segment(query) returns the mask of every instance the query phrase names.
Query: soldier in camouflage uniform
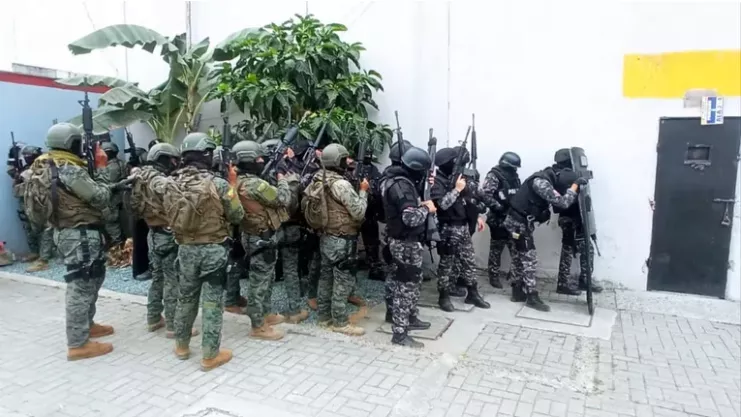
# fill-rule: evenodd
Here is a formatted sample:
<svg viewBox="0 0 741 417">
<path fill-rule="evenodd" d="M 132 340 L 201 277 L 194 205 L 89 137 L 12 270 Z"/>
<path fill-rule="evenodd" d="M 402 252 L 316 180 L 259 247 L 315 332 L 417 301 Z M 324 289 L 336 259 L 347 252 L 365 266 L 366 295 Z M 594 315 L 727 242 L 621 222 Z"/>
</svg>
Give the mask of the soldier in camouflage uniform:
<svg viewBox="0 0 741 417">
<path fill-rule="evenodd" d="M 151 285 L 148 293 L 147 314 L 148 331 L 153 332 L 165 326 L 166 337 L 171 339 L 175 337 L 175 329 L 174 322 L 179 290 L 179 283 L 176 262 L 178 250 L 172 231 L 168 226 L 168 219 L 164 205 L 164 194 L 167 190 L 168 177 L 180 164 L 180 151 L 171 144 L 161 143 L 154 146 L 149 150 L 150 163 L 134 170 L 131 177 L 136 179 L 131 194 L 132 209 L 138 217 L 145 220 L 149 228 L 147 239 L 149 252 L 149 268 L 152 278 Z M 193 334 L 199 334 L 194 329 Z"/>
<path fill-rule="evenodd" d="M 559 214 L 558 224 L 562 231 L 562 243 L 558 277 L 557 292 L 568 295 L 580 295 L 581 291 L 587 289 L 586 274 L 593 269 L 593 262 L 587 265 L 587 257 L 580 255 L 589 249 L 590 259 L 594 259 L 594 249 L 590 239 L 584 234 L 578 200 L 576 202 L 564 210 L 554 206 L 554 212 Z M 552 167 L 559 175 L 564 177 L 571 176 L 573 180 L 577 176 L 572 167 L 570 149 L 565 148 L 557 151 L 554 156 L 555 163 Z M 572 258 L 579 254 L 580 271 L 578 284 L 572 280 L 571 269 Z M 592 280 L 592 292 L 601 292 L 603 288 Z"/>
<path fill-rule="evenodd" d="M 229 239 L 231 224 L 239 224 L 245 214 L 233 186 L 226 180 L 215 176 L 211 170 L 213 153 L 217 145 L 205 133 L 192 133 L 185 136 L 180 151 L 185 166 L 174 173 L 177 189 L 182 195 L 178 202 L 187 202 L 186 207 L 197 201 L 197 207 L 192 207 L 190 215 L 183 214 L 183 221 L 178 216 L 170 224 L 179 245 L 177 260 L 180 272 L 180 291 L 175 318 L 176 356 L 180 359 L 187 359 L 190 355 L 189 345 L 192 334 L 192 327 L 198 313 L 199 301 L 202 295 L 202 353 L 201 370 L 207 371 L 222 365 L 232 359 L 232 351 L 220 348 L 224 303 L 223 295 L 226 276 L 228 251 L 226 243 Z M 172 197 L 168 190 L 165 198 Z"/>
<path fill-rule="evenodd" d="M 227 269 L 227 273 L 225 303 L 225 311 L 235 314 L 244 314 L 244 309 L 247 305 L 247 299 L 241 295 L 241 281 L 245 276 L 247 272 L 247 268 L 245 268 L 245 259 L 234 259 L 230 252 Z M 223 174 L 221 168 L 222 159 L 221 158 L 222 147 L 218 146 L 214 152 L 213 157 L 212 170 L 214 174 L 223 178 Z M 241 235 L 233 236 L 234 239 L 240 239 Z"/>
<path fill-rule="evenodd" d="M 13 189 L 14 195 L 19 201 L 18 215 L 27 237 L 27 241 L 30 253 L 21 260 L 25 262 L 34 262 L 25 270 L 31 273 L 48 269 L 48 263 L 53 257 L 54 248 L 53 239 L 53 229 L 45 224 L 37 224 L 30 221 L 27 215 L 23 197 L 26 182 L 31 174 L 28 168 L 42 153 L 41 148 L 30 145 L 16 144 L 16 149 L 11 149 L 7 166 L 7 173 L 14 181 Z M 17 168 L 15 158 L 17 152 L 23 169 L 19 172 Z"/>
<path fill-rule="evenodd" d="M 540 311 L 550 311 L 550 307 L 540 299 L 536 286 L 535 274 L 537 266 L 537 253 L 534 245 L 533 234 L 536 223 L 544 223 L 550 219 L 550 205 L 563 209 L 572 205 L 576 199 L 579 186 L 587 183 L 585 179 L 578 178 L 566 189 L 565 194 L 557 190 L 564 188 L 559 185 L 559 177 L 553 168 L 549 167 L 527 178 L 510 202 L 511 208 L 503 224 L 515 242 L 512 254 L 513 259 L 521 264 L 523 269 L 522 277 L 515 277 L 517 280 L 513 286 L 512 301 L 525 301 L 527 306 Z"/>
<path fill-rule="evenodd" d="M 313 310 L 317 310 L 317 295 L 319 279 L 321 272 L 321 254 L 319 250 L 319 237 L 302 219 L 303 227 L 301 241 L 301 246 L 299 252 L 299 265 L 300 279 L 306 283 L 304 285 L 307 290 L 308 302 L 309 307 Z M 312 181 L 315 174 L 319 171 L 320 167 L 316 161 L 313 161 L 304 169 L 303 165 L 296 166 L 299 172 L 304 171 L 299 188 L 302 193 Z M 321 151 L 316 149 L 318 159 L 321 155 Z M 302 158 L 303 153 L 298 153 L 297 158 Z"/>
<path fill-rule="evenodd" d="M 106 185 L 98 184 L 91 178 L 79 153 L 81 149 L 82 132 L 72 124 L 60 123 L 51 127 L 47 134 L 46 144 L 50 151 L 37 159 L 31 169 L 32 173 L 24 197 L 31 211 L 40 213 L 44 207 L 48 208 L 48 220 L 54 228 L 54 240 L 68 271 L 64 278 L 67 283 L 66 298 L 66 321 L 68 352 L 68 361 L 100 356 L 112 352 L 112 344 L 94 342 L 89 340 L 113 334 L 114 328 L 94 322 L 98 293 L 105 278 L 106 269 L 103 248 L 103 237 L 100 230 L 103 225 L 112 191 L 117 191 L 125 187 L 125 182 Z"/>
<path fill-rule="evenodd" d="M 321 269 L 317 293 L 318 320 L 320 325 L 330 327 L 333 331 L 356 337 L 365 333 L 363 329 L 348 322 L 347 304 L 349 296 L 355 284 L 355 277 L 352 272 L 356 258 L 356 254 L 351 253 L 353 240 L 358 238 L 361 223 L 364 219 L 367 206 L 367 193 L 370 183 L 364 179 L 360 184 L 358 193 L 354 190 L 352 184 L 343 178 L 348 166 L 349 153 L 344 146 L 337 144 L 329 144 L 322 152 L 321 161 L 324 168 L 315 174 L 310 187 L 314 187 L 316 182 L 325 189 L 328 221 L 320 237 Z"/>
<path fill-rule="evenodd" d="M 102 142 L 101 147 L 108 159 L 106 166 L 96 170 L 96 179 L 105 184 L 114 184 L 125 178 L 127 172 L 126 165 L 122 160 L 118 159 L 119 150 L 116 144 L 109 142 Z M 110 209 L 110 216 L 106 219 L 105 230 L 111 240 L 108 245 L 111 247 L 123 244 L 123 238 L 120 224 L 120 220 L 122 205 L 122 199 L 120 194 L 113 194 L 109 203 Z"/>
<path fill-rule="evenodd" d="M 466 187 L 466 179 L 462 176 L 456 179 L 451 177 L 454 169 L 458 152 L 453 148 L 445 148 L 438 151 L 435 157 L 435 163 L 438 167 L 434 185 L 431 190 L 431 198 L 435 202 L 440 228 L 440 236 L 441 240 L 438 244 L 438 251 L 440 258 L 437 275 L 438 279 L 439 305 L 442 310 L 450 312 L 454 310 L 453 306 L 450 300 L 450 293 L 453 288 L 455 276 L 453 272 L 455 262 L 460 262 L 460 277 L 467 288 L 465 303 L 486 309 L 490 308 L 490 304 L 485 301 L 478 292 L 478 285 L 474 276 L 475 258 L 469 225 L 469 219 L 462 193 Z"/>
<path fill-rule="evenodd" d="M 277 187 L 274 187 L 259 177 L 264 167 L 264 150 L 261 145 L 253 141 L 241 141 L 234 145 L 233 150 L 236 157 L 239 175 L 237 192 L 245 213 L 242 223 L 242 243 L 250 259 L 249 266 L 249 277 L 250 281 L 247 311 L 250 317 L 252 329 L 250 337 L 266 340 L 277 340 L 283 337 L 282 333 L 272 327 L 285 321 L 285 317 L 279 314 L 268 314 L 271 309 L 271 301 L 268 297 L 270 288 L 275 278 L 275 266 L 277 255 L 277 245 L 280 239 L 275 233 L 289 217 L 287 208 L 290 204 L 292 196 L 288 181 L 282 174 L 278 174 Z"/>
<path fill-rule="evenodd" d="M 423 149 L 409 147 L 401 158 L 401 166 L 393 166 L 386 170 L 381 190 L 389 242 L 389 251 L 392 259 L 391 270 L 387 282 L 390 295 L 387 305 L 386 321 L 392 322 L 393 337 L 391 343 L 420 349 L 424 345 L 408 335 L 408 330 L 422 330 L 430 328 L 430 323 L 419 320 L 417 307 L 422 279 L 422 239 L 424 235 L 428 214 L 437 212 L 433 201 L 420 202 L 418 191 L 419 185 L 424 179 L 433 161 Z"/>
<path fill-rule="evenodd" d="M 513 246 L 514 242 L 503 225 L 504 220 L 509 209 L 509 202 L 519 188 L 521 183 L 517 171 L 521 164 L 520 156 L 512 152 L 505 152 L 501 157 L 498 164 L 489 171 L 479 192 L 479 197 L 488 208 L 487 220 L 490 230 L 490 246 L 488 262 L 488 276 L 490 284 L 495 288 L 502 288 L 500 277 L 501 256 L 506 245 L 509 249 L 511 255 L 514 250 Z M 522 276 L 522 266 L 515 262 L 511 262 L 511 276 Z"/>
</svg>

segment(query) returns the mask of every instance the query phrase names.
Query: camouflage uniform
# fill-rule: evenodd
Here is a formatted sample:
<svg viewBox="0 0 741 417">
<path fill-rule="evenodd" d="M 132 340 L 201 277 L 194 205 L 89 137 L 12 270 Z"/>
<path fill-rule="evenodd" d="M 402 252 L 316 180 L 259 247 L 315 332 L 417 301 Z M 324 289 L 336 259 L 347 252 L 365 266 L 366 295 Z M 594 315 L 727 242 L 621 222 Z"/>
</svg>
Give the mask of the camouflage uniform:
<svg viewBox="0 0 741 417">
<path fill-rule="evenodd" d="M 537 255 L 533 239 L 533 233 L 535 226 L 533 222 L 523 221 L 521 216 L 515 215 L 511 212 L 504 221 L 504 226 L 517 242 L 512 257 L 523 266 L 523 273 L 522 277 L 516 277 L 525 294 L 537 293 L 535 274 L 537 266 Z M 549 181 L 543 178 L 536 177 L 532 180 L 531 191 L 544 200 L 550 205 L 565 208 L 573 204 L 576 199 L 577 194 L 573 191 L 569 190 L 563 195 L 557 192 Z"/>
<path fill-rule="evenodd" d="M 207 370 L 231 360 L 231 352 L 220 349 L 224 302 L 223 297 L 228 251 L 225 243 L 229 236 L 229 224 L 238 224 L 245 214 L 234 190 L 226 180 L 214 176 L 210 169 L 210 154 L 215 148 L 214 142 L 203 133 L 190 133 L 183 141 L 180 152 L 186 164 L 184 168 L 175 171 L 175 181 L 180 189 L 187 190 L 195 186 L 213 187 L 214 194 L 202 200 L 197 212 L 205 214 L 196 218 L 200 220 L 199 225 L 186 225 L 195 232 L 182 233 L 178 230 L 182 225 L 171 224 L 179 247 L 177 259 L 180 273 L 180 290 L 175 317 L 176 355 L 183 360 L 188 357 L 193 324 L 198 313 L 199 301 L 202 296 L 202 356 L 202 369 Z"/>
<path fill-rule="evenodd" d="M 353 240 L 358 238 L 360 226 L 365 217 L 367 205 L 367 192 L 363 190 L 357 193 L 351 184 L 338 172 L 327 169 L 315 174 L 313 181 L 325 181 L 327 206 L 329 222 L 320 237 L 321 271 L 317 292 L 318 320 L 323 323 L 333 322 L 332 329 L 339 332 L 354 335 L 363 334 L 363 330 L 349 324 L 347 304 L 355 283 L 355 277 L 352 272 L 357 254 L 352 253 Z M 332 144 L 326 147 L 321 155 L 324 167 L 340 170 L 341 161 L 350 155 L 342 145 Z"/>
<path fill-rule="evenodd" d="M 589 239 L 584 237 L 584 232 L 581 226 L 581 220 L 576 220 L 562 214 L 559 218 L 558 223 L 562 231 L 562 244 L 559 264 L 558 285 L 560 286 L 572 288 L 576 286 L 571 274 L 571 269 L 572 259 L 575 255 L 584 253 L 586 244 L 590 254 L 590 259 L 594 259 L 594 248 Z M 593 263 L 588 266 L 586 257 L 579 255 L 579 262 L 580 268 L 579 283 L 586 283 L 586 273 L 593 271 Z"/>
<path fill-rule="evenodd" d="M 452 289 L 455 284 L 454 264 L 458 261 L 460 268 L 460 277 L 467 286 L 476 285 L 474 276 L 475 258 L 471 237 L 468 225 L 441 224 L 440 236 L 441 242 L 445 242 L 446 252 L 440 254 L 440 259 L 437 272 L 438 276 L 438 291 L 448 291 Z M 460 193 L 454 189 L 444 194 L 436 203 L 439 209 L 445 210 L 451 207 L 459 197 Z"/>
<path fill-rule="evenodd" d="M 122 242 L 123 238 L 121 229 L 120 220 L 122 205 L 122 198 L 120 194 L 116 192 L 111 198 L 109 205 L 109 211 L 110 215 L 105 220 L 105 229 L 108 236 L 113 244 Z M 126 177 L 126 166 L 124 162 L 117 158 L 111 158 L 109 155 L 109 159 L 105 167 L 99 168 L 96 172 L 96 179 L 105 184 L 113 184 L 118 182 Z M 108 143 L 104 143 L 104 151 L 107 145 L 115 145 Z M 117 147 L 114 152 L 118 152 Z"/>
<path fill-rule="evenodd" d="M 301 243 L 301 237 L 302 231 L 300 225 L 294 221 L 283 225 L 283 241 L 281 244 L 281 249 L 283 265 L 283 276 L 285 289 L 287 294 L 288 308 L 286 313 L 290 316 L 294 316 L 302 312 L 302 307 L 301 286 L 299 274 L 299 247 Z M 300 181 L 296 174 L 290 174 L 286 177 L 291 193 L 291 198 L 288 207 L 293 219 L 298 214 L 299 210 L 298 205 Z"/>
</svg>

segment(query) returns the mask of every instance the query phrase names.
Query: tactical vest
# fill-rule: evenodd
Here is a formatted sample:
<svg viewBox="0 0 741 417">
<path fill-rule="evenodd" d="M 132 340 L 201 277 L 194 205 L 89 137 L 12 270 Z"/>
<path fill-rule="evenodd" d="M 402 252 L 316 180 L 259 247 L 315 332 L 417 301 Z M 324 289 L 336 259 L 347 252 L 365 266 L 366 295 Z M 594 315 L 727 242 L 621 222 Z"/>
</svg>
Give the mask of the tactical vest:
<svg viewBox="0 0 741 417">
<path fill-rule="evenodd" d="M 168 218 L 164 206 L 164 201 L 158 194 L 153 192 L 150 187 L 151 180 L 156 177 L 164 176 L 164 173 L 151 166 L 144 166 L 137 172 L 137 181 L 133 184 L 131 192 L 131 202 L 132 208 L 138 217 L 143 218 L 150 227 L 164 227 L 168 226 Z"/>
<path fill-rule="evenodd" d="M 165 195 L 165 206 L 168 211 L 169 222 L 178 244 L 200 244 L 223 243 L 229 236 L 229 226 L 226 219 L 221 197 L 214 182 L 215 176 L 210 172 L 189 166 L 176 171 L 174 184 L 177 186 L 172 190 L 168 190 Z"/>
<path fill-rule="evenodd" d="M 404 210 L 400 209 L 406 205 L 418 206 L 419 197 L 412 181 L 404 176 L 397 176 L 384 179 L 382 185 L 382 199 L 383 207 L 386 217 L 387 233 L 389 237 L 399 240 L 414 241 L 420 241 L 426 229 L 426 224 L 424 223 L 415 227 L 410 227 L 404 224 L 402 218 Z"/>
<path fill-rule="evenodd" d="M 549 202 L 541 197 L 533 190 L 532 185 L 533 181 L 537 178 L 547 179 L 551 184 L 555 183 L 556 177 L 553 169 L 549 167 L 541 171 L 537 172 L 533 174 L 525 180 L 510 202 L 510 206 L 516 217 L 519 216 L 521 221 L 530 218 L 541 223 L 547 221 L 550 216 Z"/>
<path fill-rule="evenodd" d="M 521 182 L 516 172 L 495 166 L 489 171 L 497 177 L 499 184 L 494 193 L 494 199 L 502 205 L 503 209 L 500 211 L 494 211 L 495 214 L 500 215 L 505 215 L 510 205 L 510 202 L 521 186 Z"/>
<path fill-rule="evenodd" d="M 246 234 L 258 235 L 268 230 L 275 231 L 289 218 L 286 208 L 278 208 L 266 207 L 258 200 L 253 197 L 253 193 L 250 189 L 257 186 L 262 181 L 259 177 L 252 175 L 244 175 L 239 178 L 237 191 L 241 203 L 244 208 L 245 214 L 241 223 L 242 229 Z"/>
<path fill-rule="evenodd" d="M 560 193 L 564 194 L 576 180 L 578 178 L 578 174 L 569 168 L 558 168 L 554 165 L 554 171 L 556 175 L 556 182 L 553 188 Z M 563 217 L 580 218 L 580 213 L 578 201 L 573 202 L 575 203 L 564 209 L 553 206 L 553 211 Z"/>
<path fill-rule="evenodd" d="M 58 170 L 68 165 L 76 166 L 80 169 L 86 168 L 72 162 L 67 158 L 62 158 L 47 154 L 47 158 L 38 157 L 39 164 L 33 163 L 31 177 L 39 178 L 49 174 L 51 181 L 48 191 L 52 206 L 52 214 L 48 222 L 57 229 L 74 228 L 84 226 L 99 225 L 103 223 L 103 217 L 100 210 L 93 208 L 90 204 L 73 194 L 62 182 L 58 175 Z"/>
<path fill-rule="evenodd" d="M 463 198 L 459 196 L 453 205 L 446 210 L 442 210 L 438 209 L 437 214 L 438 219 L 441 225 L 451 224 L 454 225 L 468 225 L 468 215 L 464 203 Z M 446 194 L 452 189 L 451 184 L 451 179 L 447 177 L 439 171 L 435 177 L 436 185 L 442 187 Z"/>
<path fill-rule="evenodd" d="M 333 189 L 335 182 L 341 180 L 346 181 L 343 177 L 336 173 L 331 171 L 327 171 L 327 177 L 328 187 L 327 198 L 328 224 L 324 229 L 324 233 L 335 236 L 354 236 L 358 234 L 362 222 L 357 222 L 353 220 L 345 206 L 340 202 L 335 195 Z"/>
</svg>

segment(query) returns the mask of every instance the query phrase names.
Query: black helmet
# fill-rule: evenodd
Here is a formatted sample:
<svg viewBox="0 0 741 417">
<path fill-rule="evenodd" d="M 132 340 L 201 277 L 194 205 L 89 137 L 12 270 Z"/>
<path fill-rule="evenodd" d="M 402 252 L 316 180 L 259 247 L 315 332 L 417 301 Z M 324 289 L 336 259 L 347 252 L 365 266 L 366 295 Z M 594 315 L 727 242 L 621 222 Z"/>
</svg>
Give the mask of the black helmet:
<svg viewBox="0 0 741 417">
<path fill-rule="evenodd" d="M 505 152 L 500 158 L 499 165 L 503 167 L 516 168 L 521 168 L 521 158 L 516 153 L 512 152 Z"/>
<path fill-rule="evenodd" d="M 438 150 L 435 156 L 435 165 L 440 166 L 452 162 L 456 157 L 458 153 L 457 149 L 453 148 L 445 148 Z"/>
<path fill-rule="evenodd" d="M 405 151 L 401 158 L 401 163 L 404 168 L 417 172 L 421 172 L 429 170 L 432 164 L 432 161 L 427 151 L 416 147 L 411 147 Z"/>
<path fill-rule="evenodd" d="M 462 146 L 457 146 L 453 148 L 455 151 L 457 156 L 459 152 L 463 149 L 462 157 L 463 161 L 463 165 L 467 164 L 471 161 L 471 157 L 470 152 L 465 148 L 460 147 Z"/>
<path fill-rule="evenodd" d="M 401 163 L 401 155 L 404 154 L 399 152 L 399 142 L 395 141 L 390 147 L 389 154 L 389 158 L 392 162 L 397 163 Z M 403 147 L 405 151 L 413 146 L 410 141 L 403 140 Z"/>
<path fill-rule="evenodd" d="M 570 163 L 571 161 L 570 149 L 566 148 L 562 148 L 564 149 L 560 149 L 555 153 L 554 158 L 554 162 L 558 164 L 561 164 Z"/>
</svg>

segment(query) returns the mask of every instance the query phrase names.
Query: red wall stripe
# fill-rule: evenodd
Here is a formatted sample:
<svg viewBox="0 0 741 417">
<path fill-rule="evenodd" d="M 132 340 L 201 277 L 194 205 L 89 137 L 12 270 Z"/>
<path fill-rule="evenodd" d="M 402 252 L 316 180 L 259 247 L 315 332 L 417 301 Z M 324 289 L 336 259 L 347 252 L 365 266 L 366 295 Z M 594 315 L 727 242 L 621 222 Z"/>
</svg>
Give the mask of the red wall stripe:
<svg viewBox="0 0 741 417">
<path fill-rule="evenodd" d="M 101 94 L 106 92 L 111 88 L 104 86 L 82 87 L 58 84 L 54 79 L 40 76 L 4 71 L 0 71 L 0 82 L 5 82 L 17 84 L 29 85 L 67 90 L 84 91 Z"/>
</svg>

